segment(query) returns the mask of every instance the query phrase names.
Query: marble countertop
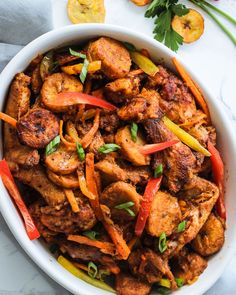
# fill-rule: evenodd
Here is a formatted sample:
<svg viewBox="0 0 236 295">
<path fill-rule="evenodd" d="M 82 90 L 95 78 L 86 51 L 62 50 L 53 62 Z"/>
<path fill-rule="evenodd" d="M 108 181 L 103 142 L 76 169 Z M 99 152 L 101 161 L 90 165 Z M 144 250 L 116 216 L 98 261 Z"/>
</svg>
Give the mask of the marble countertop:
<svg viewBox="0 0 236 295">
<path fill-rule="evenodd" d="M 230 118 L 236 130 L 236 103 L 235 94 L 236 76 L 235 72 L 236 66 L 236 48 L 231 42 L 213 22 L 208 16 L 204 15 L 205 21 L 205 32 L 199 41 L 191 45 L 185 45 L 180 48 L 179 53 L 200 76 L 202 80 L 207 82 L 216 99 L 220 99 L 223 103 L 225 110 Z M 0 295 L 65 295 L 69 293 L 44 274 L 28 257 L 18 244 L 12 235 L 0 214 Z M 151 36 L 152 32 L 153 21 L 143 17 L 144 12 L 144 8 L 134 6 L 127 0 L 105 0 L 107 12 L 106 23 L 121 25 L 144 33 Z M 235 253 L 221 278 L 217 282 L 205 295 L 231 295 L 236 293 L 236 248 Z M 66 0 L 51 0 L 53 5 L 53 11 L 54 27 L 56 28 L 70 24 L 66 14 Z M 236 17 L 236 0 L 221 0 L 215 4 Z M 224 22 L 236 36 L 236 27 L 234 27 L 226 21 Z"/>
</svg>

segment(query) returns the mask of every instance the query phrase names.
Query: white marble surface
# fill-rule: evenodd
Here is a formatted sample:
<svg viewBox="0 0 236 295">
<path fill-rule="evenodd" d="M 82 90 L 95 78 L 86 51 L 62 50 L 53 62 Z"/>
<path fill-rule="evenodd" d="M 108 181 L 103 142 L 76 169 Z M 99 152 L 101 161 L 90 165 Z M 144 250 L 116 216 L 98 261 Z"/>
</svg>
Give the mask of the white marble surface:
<svg viewBox="0 0 236 295">
<path fill-rule="evenodd" d="M 199 41 L 191 45 L 185 45 L 179 50 L 179 54 L 183 56 L 193 69 L 200 74 L 203 80 L 206 81 L 216 98 L 222 100 L 236 130 L 236 99 L 235 95 L 236 75 L 236 48 L 210 19 L 205 14 L 205 33 Z M 20 247 L 10 232 L 1 216 L 0 217 L 0 295 L 65 295 L 69 293 L 50 279 L 31 261 Z M 142 18 L 145 9 L 133 6 L 128 0 L 106 0 L 107 15 L 106 22 L 132 28 L 152 36 L 152 20 Z M 205 294 L 210 295 L 229 295 L 236 294 L 236 248 L 235 254 L 219 281 Z M 58 27 L 70 24 L 66 14 L 66 0 L 52 0 L 53 10 L 54 26 Z M 236 0 L 222 0 L 217 2 L 212 2 L 236 17 Z M 233 32 L 236 37 L 236 28 L 224 21 Z M 225 94 L 222 97 L 221 93 Z"/>
</svg>

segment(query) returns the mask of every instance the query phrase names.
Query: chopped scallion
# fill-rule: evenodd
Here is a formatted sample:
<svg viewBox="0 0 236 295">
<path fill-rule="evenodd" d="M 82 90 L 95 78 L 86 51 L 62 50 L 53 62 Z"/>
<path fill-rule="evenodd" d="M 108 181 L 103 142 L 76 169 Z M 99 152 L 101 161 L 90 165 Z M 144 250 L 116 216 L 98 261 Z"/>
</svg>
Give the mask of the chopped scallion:
<svg viewBox="0 0 236 295">
<path fill-rule="evenodd" d="M 167 248 L 166 237 L 166 235 L 164 231 L 160 236 L 159 239 L 159 245 L 158 243 L 159 250 L 161 253 L 165 252 Z"/>
<path fill-rule="evenodd" d="M 88 231 L 83 232 L 83 235 L 91 239 L 92 240 L 97 240 L 99 235 L 99 233 L 95 231 L 88 230 Z"/>
<path fill-rule="evenodd" d="M 182 222 L 178 224 L 177 231 L 179 233 L 184 231 L 186 227 L 186 221 L 185 220 L 183 221 Z"/>
<path fill-rule="evenodd" d="M 76 147 L 77 151 L 80 161 L 83 161 L 85 158 L 85 152 L 82 146 L 79 142 L 76 142 Z"/>
<path fill-rule="evenodd" d="M 51 154 L 51 153 L 55 152 L 58 147 L 60 143 L 60 137 L 59 135 L 57 136 L 46 146 L 46 151 L 45 149 L 46 155 L 47 156 Z"/>
<path fill-rule="evenodd" d="M 137 139 L 138 125 L 137 124 L 133 122 L 131 125 L 131 138 L 134 143 L 135 141 L 136 143 Z"/>
<path fill-rule="evenodd" d="M 130 216 L 134 217 L 135 215 L 135 213 L 129 208 L 133 206 L 134 206 L 134 202 L 130 201 L 130 202 L 123 203 L 115 206 L 114 208 L 118 209 L 122 210 L 120 209 L 126 210 L 129 214 Z"/>
<path fill-rule="evenodd" d="M 106 154 L 112 152 L 116 151 L 120 149 L 120 146 L 116 144 L 111 143 L 109 144 L 105 144 L 98 149 L 99 152 L 102 153 Z"/>
<path fill-rule="evenodd" d="M 154 178 L 159 178 L 163 173 L 163 165 L 161 164 L 157 166 L 154 171 Z"/>
<path fill-rule="evenodd" d="M 82 69 L 80 75 L 80 79 L 82 83 L 84 83 L 88 72 L 89 60 L 88 62 L 87 58 L 85 58 L 84 61 Z"/>
<path fill-rule="evenodd" d="M 81 57 L 79 58 L 86 59 L 86 55 L 79 52 L 77 52 L 73 50 L 70 48 L 69 47 L 69 51 L 72 56 Z"/>
<path fill-rule="evenodd" d="M 175 278 L 176 283 L 179 288 L 183 286 L 184 282 L 185 281 L 181 278 Z"/>
<path fill-rule="evenodd" d="M 92 262 L 89 262 L 88 265 L 88 275 L 93 278 L 95 278 L 97 276 L 98 270 L 97 266 Z"/>
</svg>

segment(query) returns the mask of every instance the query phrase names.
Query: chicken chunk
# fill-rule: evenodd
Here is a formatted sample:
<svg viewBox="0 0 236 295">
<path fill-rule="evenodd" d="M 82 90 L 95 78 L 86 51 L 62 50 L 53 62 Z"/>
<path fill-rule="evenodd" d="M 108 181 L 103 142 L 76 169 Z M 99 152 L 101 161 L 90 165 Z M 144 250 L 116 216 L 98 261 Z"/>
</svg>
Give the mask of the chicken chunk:
<svg viewBox="0 0 236 295">
<path fill-rule="evenodd" d="M 133 121 L 142 122 L 148 119 L 153 119 L 160 118 L 161 114 L 159 106 L 159 95 L 156 91 L 152 90 L 143 89 L 139 96 L 135 97 L 129 102 L 125 105 L 120 108 L 117 113 L 120 119 L 124 121 Z"/>
<path fill-rule="evenodd" d="M 140 132 L 139 133 L 138 131 L 136 143 L 132 140 L 131 135 L 130 126 L 125 126 L 117 131 L 115 138 L 115 142 L 121 147 L 120 152 L 122 156 L 136 166 L 142 166 L 149 165 L 150 163 L 150 156 L 142 154 L 139 149 L 142 146 L 146 143 L 143 137 Z"/>
<path fill-rule="evenodd" d="M 137 291 L 139 295 L 146 295 L 150 294 L 151 288 L 151 284 L 141 281 L 138 279 L 129 274 L 123 273 L 121 273 L 116 276 L 116 288 L 115 286 L 118 295 L 137 295 Z"/>
<path fill-rule="evenodd" d="M 139 94 L 140 80 L 138 77 L 130 77 L 126 78 L 118 79 L 114 81 L 109 83 L 105 85 L 104 91 L 106 99 L 116 104 L 123 103 L 126 101 Z"/>
<path fill-rule="evenodd" d="M 162 191 L 158 191 L 152 203 L 150 213 L 147 221 L 146 228 L 147 231 L 150 235 L 158 237 L 164 232 L 168 236 L 172 234 L 176 230 L 178 225 L 181 220 L 181 211 L 177 199 L 168 193 Z"/>
<path fill-rule="evenodd" d="M 46 78 L 41 89 L 41 98 L 43 103 L 48 109 L 53 111 L 56 112 L 66 112 L 68 109 L 68 107 L 60 106 L 56 105 L 55 107 L 54 102 L 55 98 L 59 93 L 70 92 L 82 92 L 83 90 L 83 86 L 81 82 L 79 80 L 72 76 L 64 73 L 54 73 Z"/>
<path fill-rule="evenodd" d="M 77 174 L 76 173 L 64 175 L 60 175 L 53 172 L 49 170 L 47 170 L 47 174 L 49 179 L 56 185 L 61 187 L 71 189 L 75 189 L 80 187 Z"/>
<path fill-rule="evenodd" d="M 118 165 L 113 157 L 106 157 L 105 159 L 95 164 L 95 168 L 101 172 L 101 175 L 103 179 L 107 182 L 121 181 L 130 182 L 133 184 L 145 184 L 151 176 L 151 172 L 149 168 L 147 167 L 134 167 L 124 166 L 122 167 Z"/>
<path fill-rule="evenodd" d="M 61 174 L 69 174 L 75 171 L 78 167 L 78 166 L 82 164 L 79 160 L 78 155 L 75 151 L 70 151 L 62 144 L 60 144 L 59 148 L 54 152 L 50 154 L 45 156 L 45 163 L 47 167 L 47 168 L 56 173 Z"/>
<path fill-rule="evenodd" d="M 179 255 L 174 258 L 173 268 L 173 272 L 176 278 L 180 278 L 183 279 L 183 283 L 186 284 L 190 284 L 196 279 L 197 279 L 200 274 L 204 271 L 207 266 L 207 261 L 199 255 L 193 252 L 189 252 L 185 249 L 183 249 Z"/>
<path fill-rule="evenodd" d="M 162 163 L 164 167 L 163 172 L 164 170 L 165 182 L 167 187 L 171 192 L 175 193 L 179 191 L 183 185 L 191 179 L 193 175 L 194 169 L 196 165 L 196 159 L 193 154 L 190 148 L 181 142 L 180 142 L 165 150 L 158 153 L 154 156 L 154 161 L 153 165 L 155 168 L 158 164 Z M 148 137 L 151 142 L 155 143 L 178 139 L 171 131 L 167 129 L 162 121 L 154 120 L 147 120 L 145 123 L 145 128 L 147 132 Z"/>
<path fill-rule="evenodd" d="M 103 111 L 101 112 L 100 121 L 100 128 L 107 132 L 113 132 L 119 127 L 120 123 L 118 115 L 114 112 Z"/>
<path fill-rule="evenodd" d="M 45 109 L 39 108 L 33 108 L 17 122 L 17 132 L 20 142 L 30 147 L 38 149 L 41 148 L 45 148 L 49 142 L 51 142 L 59 133 L 59 121 L 57 117 L 51 112 Z"/>
<path fill-rule="evenodd" d="M 211 213 L 206 222 L 201 229 L 196 237 L 192 242 L 191 244 L 194 250 L 199 254 L 203 256 L 208 256 L 213 254 L 219 251 L 222 247 L 224 243 L 224 228 L 222 223 L 219 218 L 218 218 L 212 213 Z"/>
<path fill-rule="evenodd" d="M 128 73 L 130 69 L 131 65 L 131 60 L 130 55 L 128 51 L 121 42 L 118 41 L 111 38 L 106 37 L 102 37 L 97 40 L 93 42 L 91 42 L 88 48 L 87 55 L 90 61 L 101 60 L 102 64 L 102 72 L 110 79 L 116 79 L 125 77 Z"/>
<path fill-rule="evenodd" d="M 22 168 L 17 172 L 14 175 L 17 179 L 25 184 L 26 184 L 33 188 L 41 194 L 41 195 L 49 205 L 54 206 L 64 203 L 66 199 L 66 197 L 63 191 L 57 186 L 48 179 L 46 174 L 42 166 L 38 165 L 33 168 Z"/>
<path fill-rule="evenodd" d="M 120 223 L 126 222 L 135 218 L 135 216 L 131 216 L 126 210 L 122 209 L 116 209 L 115 207 L 118 205 L 129 202 L 133 202 L 133 206 L 129 207 L 129 209 L 131 209 L 136 216 L 138 212 L 140 204 L 141 197 L 136 191 L 135 187 L 127 183 L 120 181 L 118 182 L 112 183 L 112 184 L 105 188 L 101 195 L 100 200 L 101 203 L 109 207 L 111 211 L 112 218 L 115 222 Z"/>
<path fill-rule="evenodd" d="M 151 284 L 159 282 L 163 276 L 168 278 L 171 282 L 171 285 L 172 289 L 176 289 L 176 284 L 175 279 L 172 273 L 169 268 L 168 261 L 164 259 L 152 250 L 148 248 L 144 248 L 146 249 L 138 249 L 132 252 L 130 255 L 128 260 L 129 266 L 134 276 L 136 276 L 145 281 L 146 281 Z"/>
<path fill-rule="evenodd" d="M 98 130 L 94 137 L 90 145 L 89 146 L 89 152 L 90 152 L 94 153 L 96 158 L 99 159 L 100 156 L 101 158 L 101 153 L 98 152 L 100 151 L 98 151 L 100 147 L 104 145 L 105 143 L 101 134 Z"/>
</svg>

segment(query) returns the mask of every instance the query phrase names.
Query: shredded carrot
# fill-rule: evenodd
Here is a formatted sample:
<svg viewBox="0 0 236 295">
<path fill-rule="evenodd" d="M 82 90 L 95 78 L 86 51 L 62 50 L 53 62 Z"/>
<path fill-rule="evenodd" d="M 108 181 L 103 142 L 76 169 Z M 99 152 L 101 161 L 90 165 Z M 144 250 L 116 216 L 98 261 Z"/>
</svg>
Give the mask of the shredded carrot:
<svg viewBox="0 0 236 295">
<path fill-rule="evenodd" d="M 200 91 L 198 86 L 197 86 L 189 75 L 184 68 L 174 56 L 172 59 L 172 60 L 178 72 L 187 85 L 190 89 L 198 103 L 204 112 L 207 116 L 208 122 L 211 123 L 210 114 L 208 107 L 202 94 Z"/>
<path fill-rule="evenodd" d="M 151 57 L 148 50 L 144 48 L 142 49 L 141 49 L 140 53 L 144 55 L 145 56 L 150 59 Z"/>
<path fill-rule="evenodd" d="M 86 181 L 88 190 L 94 195 L 97 197 L 93 200 L 90 200 L 91 207 L 92 207 L 97 218 L 100 222 L 103 218 L 103 215 L 100 207 L 99 200 L 99 195 L 97 189 L 94 173 L 95 173 L 94 168 L 94 154 L 92 153 L 87 153 L 86 156 Z"/>
<path fill-rule="evenodd" d="M 93 91 L 92 94 L 94 96 L 99 98 L 104 99 L 104 87 L 102 87 L 98 89 Z"/>
<path fill-rule="evenodd" d="M 11 125 L 16 128 L 17 120 L 10 116 L 4 113 L 0 112 L 0 119 Z"/>
<path fill-rule="evenodd" d="M 80 189 L 83 194 L 84 195 L 91 200 L 95 200 L 96 196 L 91 192 L 88 190 L 85 178 L 83 175 L 79 175 L 78 173 L 78 177 L 80 188 Z"/>
<path fill-rule="evenodd" d="M 131 240 L 128 244 L 128 246 L 131 252 L 138 239 L 138 238 L 136 235 L 135 237 L 131 239 Z"/>
<path fill-rule="evenodd" d="M 76 213 L 80 211 L 80 209 L 77 202 L 74 194 L 72 190 L 68 189 L 64 189 L 64 192 L 70 205 L 71 205 L 72 211 Z"/>
<path fill-rule="evenodd" d="M 116 251 L 116 249 L 114 245 L 112 243 L 95 240 L 92 240 L 84 236 L 76 235 L 69 235 L 67 238 L 67 240 L 77 242 L 77 243 L 86 245 L 95 247 L 100 249 L 101 251 L 102 252 L 111 255 L 115 255 Z"/>
<path fill-rule="evenodd" d="M 80 142 L 80 140 L 76 129 L 74 124 L 70 121 L 69 120 L 66 124 L 66 131 L 71 138 L 72 138 L 74 142 Z"/>
<path fill-rule="evenodd" d="M 83 148 L 87 148 L 89 146 L 93 139 L 95 135 L 98 130 L 99 126 L 100 114 L 100 110 L 97 109 L 96 112 L 94 120 L 94 123 L 92 127 L 84 137 L 82 138 L 81 143 L 83 147 Z"/>
<path fill-rule="evenodd" d="M 199 115 L 197 115 L 193 117 L 187 121 L 181 124 L 178 125 L 181 127 L 185 127 L 183 128 L 189 129 L 193 127 L 195 125 L 201 125 L 205 123 L 206 123 L 206 114 L 202 113 Z"/>
<path fill-rule="evenodd" d="M 72 150 L 76 150 L 76 143 L 73 143 L 66 140 L 63 135 L 63 120 L 60 120 L 60 129 L 59 134 L 60 132 L 60 138 L 63 143 L 68 149 Z"/>
</svg>

